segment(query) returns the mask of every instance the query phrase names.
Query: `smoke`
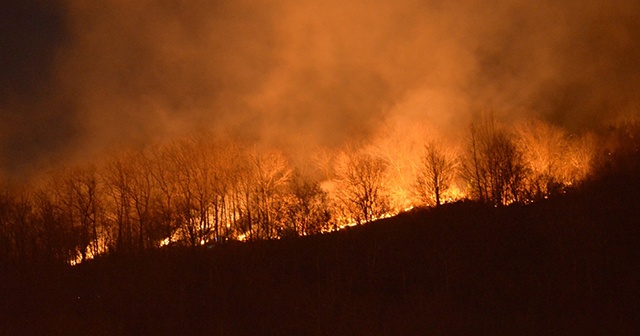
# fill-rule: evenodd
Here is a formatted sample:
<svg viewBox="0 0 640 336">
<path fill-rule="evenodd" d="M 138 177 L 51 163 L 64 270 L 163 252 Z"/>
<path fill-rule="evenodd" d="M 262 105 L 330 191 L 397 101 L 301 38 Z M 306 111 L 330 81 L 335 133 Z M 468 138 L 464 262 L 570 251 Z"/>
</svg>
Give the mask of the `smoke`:
<svg viewBox="0 0 640 336">
<path fill-rule="evenodd" d="M 300 157 L 316 146 L 338 147 L 346 142 L 370 138 L 390 125 L 403 128 L 421 123 L 455 137 L 474 113 L 489 110 L 506 123 L 534 116 L 575 131 L 586 130 L 623 114 L 638 114 L 640 71 L 640 4 L 633 0 L 549 1 L 500 0 L 491 3 L 473 0 L 451 2 L 434 0 L 368 1 L 257 0 L 213 1 L 142 0 L 138 1 L 107 0 L 96 3 L 79 0 L 42 1 L 30 0 L 11 5 L 3 12 L 0 54 L 0 137 L 4 170 L 14 175 L 53 162 L 81 159 L 118 146 L 142 146 L 151 142 L 208 131 L 276 145 Z"/>
<path fill-rule="evenodd" d="M 35 159 L 66 145 L 73 138 L 74 130 L 66 111 L 69 103 L 56 98 L 53 93 L 55 85 L 54 72 L 57 51 L 66 41 L 67 33 L 64 21 L 64 14 L 56 1 L 44 1 L 26 0 L 3 2 L 0 6 L 0 154 L 0 174 L 5 170 L 9 173 L 18 173 L 27 168 Z"/>
</svg>

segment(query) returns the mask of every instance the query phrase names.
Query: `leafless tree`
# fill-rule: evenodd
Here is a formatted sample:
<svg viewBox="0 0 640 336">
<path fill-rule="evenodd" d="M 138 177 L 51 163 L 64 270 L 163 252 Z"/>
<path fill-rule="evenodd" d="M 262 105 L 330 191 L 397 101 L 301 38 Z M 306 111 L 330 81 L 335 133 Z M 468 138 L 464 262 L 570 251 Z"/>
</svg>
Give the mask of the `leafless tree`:
<svg viewBox="0 0 640 336">
<path fill-rule="evenodd" d="M 529 198 L 533 199 L 545 197 L 560 190 L 564 184 L 568 183 L 566 174 L 568 163 L 568 156 L 570 149 L 568 137 L 566 133 L 561 129 L 538 120 L 534 120 L 523 124 L 517 127 L 518 145 L 523 154 L 523 158 L 527 168 L 528 174 L 526 184 Z"/>
<path fill-rule="evenodd" d="M 386 176 L 388 164 L 384 160 L 363 151 L 345 151 L 340 155 L 336 169 L 336 184 L 337 188 L 336 193 L 340 204 L 346 217 L 360 224 L 376 219 L 389 212 L 389 196 L 387 192 L 387 183 Z"/>
<path fill-rule="evenodd" d="M 457 166 L 455 156 L 449 153 L 442 144 L 433 141 L 425 145 L 424 152 L 418 172 L 416 180 L 415 187 L 420 199 L 426 204 L 434 204 L 438 206 L 442 204 L 442 196 L 450 187 L 454 179 Z"/>
<path fill-rule="evenodd" d="M 233 143 L 225 139 L 218 139 L 217 147 L 215 152 L 216 162 L 213 175 L 214 181 L 214 196 L 213 200 L 214 208 L 213 213 L 214 223 L 215 239 L 219 242 L 234 238 L 239 221 L 239 209 L 238 194 L 242 156 L 238 147 Z"/>
<path fill-rule="evenodd" d="M 287 195 L 286 218 L 289 231 L 297 235 L 306 235 L 319 233 L 328 229 L 328 224 L 331 216 L 327 199 L 327 193 L 322 190 L 318 182 L 296 171 L 293 175 L 289 183 L 289 191 Z"/>
<path fill-rule="evenodd" d="M 72 223 L 67 218 L 62 210 L 60 204 L 51 188 L 53 186 L 49 183 L 45 183 L 35 188 L 33 198 L 33 206 L 34 210 L 32 222 L 38 234 L 40 247 L 44 255 L 44 259 L 54 262 L 69 263 L 76 260 L 77 249 L 73 240 L 73 232 Z"/>
<path fill-rule="evenodd" d="M 168 243 L 173 242 L 174 234 L 178 227 L 177 211 L 178 187 L 177 179 L 180 168 L 172 158 L 175 148 L 172 144 L 162 144 L 150 148 L 148 152 L 149 160 L 151 167 L 150 171 L 156 191 L 156 207 L 154 215 L 154 220 L 150 229 L 150 235 L 154 241 L 164 240 Z"/>
<path fill-rule="evenodd" d="M 177 176 L 175 180 L 177 188 L 177 213 L 182 234 L 189 244 L 195 246 L 209 241 L 211 230 L 208 209 L 212 197 L 211 174 L 211 168 L 207 156 L 205 143 L 202 139 L 192 138 L 180 142 L 173 147 L 169 158 L 171 166 L 180 168 L 175 170 Z"/>
<path fill-rule="evenodd" d="M 32 261 L 38 257 L 38 253 L 39 247 L 37 233 L 34 229 L 32 221 L 32 207 L 29 193 L 24 190 L 18 190 L 12 186 L 6 185 L 0 185 L 0 263 L 9 264 L 17 264 L 28 261 Z"/>
<path fill-rule="evenodd" d="M 590 133 L 587 133 L 581 136 L 573 136 L 569 138 L 568 147 L 564 161 L 565 165 L 564 164 L 563 174 L 565 181 L 572 185 L 584 180 L 588 177 L 592 170 L 594 165 L 594 154 L 596 151 L 596 136 Z"/>
<path fill-rule="evenodd" d="M 134 172 L 128 159 L 132 159 L 133 153 L 126 153 L 118 155 L 112 155 L 106 163 L 103 168 L 101 176 L 103 181 L 107 202 L 106 206 L 108 211 L 106 218 L 109 223 L 115 227 L 112 230 L 115 236 L 113 249 L 118 252 L 123 253 L 132 252 L 137 246 L 137 242 L 133 216 L 133 210 L 132 187 L 134 176 Z"/>
<path fill-rule="evenodd" d="M 160 176 L 156 170 L 157 166 L 152 155 L 154 151 L 138 151 L 134 156 L 129 157 L 130 171 L 130 185 L 128 189 L 132 210 L 132 219 L 135 223 L 136 228 L 137 240 L 136 245 L 141 249 L 146 249 L 155 247 L 159 245 L 161 241 L 170 236 L 171 231 L 165 231 L 163 225 L 166 213 L 163 204 L 165 194 L 162 187 L 166 185 L 167 181 L 163 181 L 156 178 Z"/>
<path fill-rule="evenodd" d="M 53 191 L 57 193 L 65 215 L 72 225 L 77 246 L 82 261 L 86 260 L 87 255 L 96 255 L 99 253 L 98 246 L 98 219 L 100 206 L 98 199 L 98 178 L 96 167 L 92 165 L 78 166 L 60 171 L 57 182 L 57 186 Z"/>
<path fill-rule="evenodd" d="M 497 126 L 492 117 L 484 116 L 479 122 L 471 125 L 467 139 L 465 152 L 462 159 L 462 175 L 470 186 L 471 195 L 482 201 L 502 205 L 521 201 L 526 173 L 526 167 L 524 161 L 523 154 L 516 144 L 513 135 L 506 130 Z"/>
<path fill-rule="evenodd" d="M 254 216 L 252 210 L 253 178 L 254 174 L 248 153 L 244 147 L 234 143 L 226 143 L 224 149 L 220 153 L 217 168 L 217 175 L 216 192 L 219 199 L 220 207 L 219 218 L 220 216 L 220 226 L 224 239 L 235 239 L 240 238 L 251 239 L 253 236 L 253 220 Z"/>
<path fill-rule="evenodd" d="M 269 239 L 276 237 L 278 232 L 282 229 L 282 212 L 284 204 L 284 195 L 291 173 L 286 159 L 280 152 L 273 150 L 269 150 L 257 151 L 255 148 L 250 155 L 253 166 L 255 186 L 254 198 L 258 226 L 260 230 L 260 237 Z"/>
</svg>

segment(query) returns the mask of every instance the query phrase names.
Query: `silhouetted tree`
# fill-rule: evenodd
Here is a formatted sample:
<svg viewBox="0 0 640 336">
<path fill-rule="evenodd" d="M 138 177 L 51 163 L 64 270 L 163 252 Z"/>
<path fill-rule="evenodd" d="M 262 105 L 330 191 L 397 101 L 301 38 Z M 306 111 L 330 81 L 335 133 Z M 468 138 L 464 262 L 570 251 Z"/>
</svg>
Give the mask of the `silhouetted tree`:
<svg viewBox="0 0 640 336">
<path fill-rule="evenodd" d="M 15 187 L 7 185 L 0 185 L 0 264 L 18 264 L 33 261 L 37 257 L 39 248 L 37 232 L 32 224 L 32 208 L 28 193 L 23 190 L 16 190 Z"/>
<path fill-rule="evenodd" d="M 338 165 L 336 168 L 336 190 L 337 198 L 342 206 L 343 212 L 347 219 L 353 220 L 359 224 L 373 220 L 389 212 L 389 197 L 387 192 L 386 175 L 388 165 L 384 160 L 362 151 L 358 152 L 352 151 L 342 152 L 338 160 Z"/>
<path fill-rule="evenodd" d="M 254 201 L 260 233 L 261 237 L 269 239 L 277 236 L 277 232 L 281 230 L 283 225 L 281 215 L 284 209 L 284 193 L 286 193 L 286 186 L 291 174 L 286 158 L 280 152 L 272 150 L 268 150 L 261 152 L 254 150 L 250 155 L 253 168 L 255 183 Z"/>
<path fill-rule="evenodd" d="M 164 240 L 168 243 L 173 242 L 174 234 L 178 227 L 177 210 L 178 188 L 177 178 L 180 167 L 173 161 L 171 156 L 174 148 L 170 143 L 153 147 L 149 151 L 149 159 L 151 167 L 150 173 L 153 178 L 155 189 L 156 187 L 157 198 L 156 208 L 153 221 L 150 228 L 150 235 L 154 241 Z"/>
<path fill-rule="evenodd" d="M 41 258 L 46 261 L 55 262 L 74 263 L 95 255 L 104 250 L 98 243 L 101 210 L 99 206 L 98 184 L 91 177 L 97 178 L 93 167 L 74 167 L 54 170 L 42 175 L 30 188 L 30 202 L 33 210 L 30 221 L 24 224 L 32 227 L 37 233 L 38 248 L 45 254 Z"/>
<path fill-rule="evenodd" d="M 136 244 L 140 249 L 146 249 L 158 246 L 163 239 L 170 235 L 171 231 L 165 232 L 160 226 L 165 217 L 165 213 L 162 204 L 164 194 L 161 187 L 161 183 L 156 177 L 160 175 L 154 172 L 157 166 L 147 152 L 140 151 L 128 159 L 131 167 L 131 174 L 130 185 L 128 189 L 129 194 L 132 204 L 132 219 L 136 224 L 137 241 Z"/>
<path fill-rule="evenodd" d="M 567 155 L 564 161 L 566 164 L 563 171 L 565 176 L 564 179 L 570 184 L 575 184 L 586 179 L 593 170 L 594 162 L 594 154 L 596 151 L 596 135 L 589 133 L 587 133 L 581 136 L 574 136 L 569 138 L 568 145 Z"/>
<path fill-rule="evenodd" d="M 121 155 L 113 155 L 106 163 L 103 168 L 101 176 L 103 181 L 105 191 L 107 212 L 106 220 L 114 227 L 110 230 L 115 237 L 113 240 L 115 252 L 124 253 L 132 252 L 137 247 L 137 242 L 134 225 L 133 214 L 132 183 L 133 185 L 134 174 L 129 160 L 133 154 L 129 153 Z"/>
<path fill-rule="evenodd" d="M 289 191 L 287 199 L 286 212 L 286 220 L 289 225 L 290 232 L 300 235 L 306 235 L 319 233 L 328 228 L 328 223 L 331 216 L 327 200 L 327 193 L 322 190 L 318 182 L 314 181 L 298 172 L 295 172 L 289 183 Z"/>
<path fill-rule="evenodd" d="M 42 251 L 44 259 L 52 262 L 69 263 L 76 260 L 76 256 L 77 252 L 73 237 L 72 223 L 66 219 L 65 215 L 55 197 L 55 193 L 50 189 L 51 185 L 39 186 L 34 192 L 33 201 L 34 212 L 32 222 L 38 234 L 40 247 Z"/>
<path fill-rule="evenodd" d="M 212 170 L 207 151 L 207 144 L 202 138 L 192 138 L 180 142 L 173 148 L 170 157 L 171 165 L 179 168 L 174 171 L 177 175 L 176 182 L 178 194 L 177 204 L 179 223 L 183 237 L 190 245 L 195 246 L 208 242 L 211 238 L 212 227 L 209 215 L 209 208 L 213 197 Z"/>
<path fill-rule="evenodd" d="M 395 213 L 409 208 L 423 201 L 416 193 L 415 187 L 416 177 L 421 166 L 420 162 L 423 155 L 423 147 L 425 135 L 433 133 L 421 126 L 411 127 L 404 125 L 401 127 L 394 127 L 390 125 L 390 127 L 381 132 L 371 140 L 371 144 L 365 148 L 367 151 L 382 159 L 386 162 L 387 166 L 385 177 L 387 181 L 390 210 Z"/>
<path fill-rule="evenodd" d="M 489 203 L 502 205 L 520 201 L 523 191 L 526 169 L 522 153 L 516 145 L 513 135 L 504 129 L 498 127 L 492 117 L 485 116 L 477 123 L 471 125 L 464 156 L 462 160 L 462 175 L 467 181 L 470 186 L 472 196 Z"/>
<path fill-rule="evenodd" d="M 536 120 L 521 125 L 517 128 L 518 142 L 518 146 L 523 154 L 523 158 L 527 167 L 528 175 L 526 181 L 528 197 L 533 199 L 545 197 L 560 190 L 564 184 L 568 183 L 566 173 L 569 162 L 568 157 L 570 148 L 567 136 L 563 130 L 543 122 Z"/>
<path fill-rule="evenodd" d="M 220 139 L 217 145 L 216 156 L 216 162 L 214 176 L 214 214 L 215 224 L 214 228 L 216 241 L 224 241 L 233 238 L 234 231 L 237 227 L 238 219 L 238 206 L 237 197 L 238 175 L 239 164 L 240 159 L 238 154 L 239 150 L 234 144 L 222 139 Z"/>
<path fill-rule="evenodd" d="M 65 219 L 70 225 L 74 242 L 81 260 L 84 261 L 89 257 L 97 255 L 100 252 L 98 240 L 98 225 L 101 209 L 99 202 L 98 187 L 98 174 L 95 166 L 90 164 L 89 165 L 77 166 L 61 169 L 53 173 L 50 183 L 54 184 L 47 189 L 56 196 L 57 204 Z"/>
<path fill-rule="evenodd" d="M 220 214 L 222 231 L 225 239 L 230 239 L 244 236 L 251 238 L 253 232 L 251 223 L 252 219 L 251 209 L 252 179 L 253 173 L 249 158 L 245 148 L 233 143 L 226 145 L 220 155 L 217 178 L 218 180 L 216 191 L 220 200 L 221 208 Z"/>
<path fill-rule="evenodd" d="M 425 147 L 423 155 L 416 180 L 415 187 L 420 199 L 426 204 L 434 204 L 438 206 L 442 204 L 442 195 L 451 185 L 454 179 L 457 166 L 455 157 L 446 151 L 442 144 L 434 142 L 429 142 Z"/>
</svg>

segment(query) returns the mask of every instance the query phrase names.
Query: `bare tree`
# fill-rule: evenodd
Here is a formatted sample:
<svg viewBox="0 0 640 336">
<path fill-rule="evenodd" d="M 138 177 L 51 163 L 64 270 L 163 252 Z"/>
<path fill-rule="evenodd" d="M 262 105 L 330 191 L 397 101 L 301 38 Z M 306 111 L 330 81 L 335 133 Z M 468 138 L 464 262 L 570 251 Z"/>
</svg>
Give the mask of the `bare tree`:
<svg viewBox="0 0 640 336">
<path fill-rule="evenodd" d="M 133 202 L 131 189 L 133 182 L 134 176 L 129 160 L 132 154 L 128 153 L 124 155 L 114 155 L 106 162 L 101 175 L 103 181 L 107 202 L 107 221 L 116 227 L 112 229 L 115 236 L 113 249 L 118 252 L 123 253 L 132 252 L 136 247 L 136 238 L 133 215 Z"/>
<path fill-rule="evenodd" d="M 190 182 L 189 185 L 182 184 L 183 188 L 183 196 L 190 192 L 191 203 L 190 207 L 194 212 L 194 217 L 190 220 L 185 221 L 189 228 L 189 233 L 192 238 L 192 243 L 201 244 L 207 243 L 215 238 L 215 219 L 212 214 L 212 208 L 215 200 L 214 179 L 215 159 L 215 152 L 210 142 L 204 139 L 193 139 L 185 158 L 183 171 L 189 174 Z M 192 188 L 188 192 L 185 188 Z M 189 204 L 188 200 L 185 204 Z"/>
<path fill-rule="evenodd" d="M 159 245 L 161 241 L 170 236 L 171 231 L 166 232 L 162 226 L 166 214 L 163 202 L 165 194 L 162 188 L 167 181 L 162 181 L 156 178 L 160 176 L 156 171 L 157 167 L 153 157 L 149 153 L 144 151 L 140 151 L 129 157 L 128 161 L 130 165 L 130 185 L 127 189 L 131 200 L 132 214 L 132 219 L 136 226 L 136 245 L 141 249 L 146 249 L 155 247 Z"/>
<path fill-rule="evenodd" d="M 37 233 L 32 224 L 32 207 L 29 194 L 23 190 L 18 190 L 7 185 L 0 185 L 0 267 L 3 264 L 18 264 L 31 261 L 38 257 L 39 247 Z"/>
<path fill-rule="evenodd" d="M 76 244 L 82 261 L 86 260 L 88 255 L 93 256 L 97 255 L 100 251 L 98 249 L 98 213 L 99 209 L 98 198 L 98 178 L 96 167 L 92 165 L 82 167 L 78 166 L 73 168 L 60 171 L 57 177 L 57 186 L 54 190 L 57 194 L 63 208 L 65 215 L 72 225 Z"/>
<path fill-rule="evenodd" d="M 219 199 L 220 207 L 220 225 L 224 239 L 253 239 L 253 218 L 255 217 L 252 211 L 252 201 L 254 178 L 254 167 L 251 165 L 249 156 L 245 148 L 234 143 L 228 143 L 220 153 L 217 168 L 217 175 L 216 192 Z"/>
<path fill-rule="evenodd" d="M 239 217 L 238 187 L 242 156 L 238 147 L 225 139 L 218 139 L 219 143 L 216 149 L 216 163 L 214 167 L 215 170 L 213 175 L 214 181 L 214 199 L 213 197 L 214 211 L 213 215 L 215 223 L 214 228 L 216 241 L 224 241 L 233 238 L 239 221 Z"/>
<path fill-rule="evenodd" d="M 387 190 L 386 176 L 388 164 L 382 159 L 365 152 L 348 151 L 342 153 L 338 160 L 338 165 L 336 170 L 337 198 L 342 206 L 343 214 L 349 219 L 354 221 L 359 224 L 367 222 L 380 217 L 389 212 L 389 196 Z"/>
<path fill-rule="evenodd" d="M 261 236 L 268 239 L 276 237 L 278 232 L 282 229 L 282 218 L 281 216 L 284 204 L 283 194 L 286 192 L 286 186 L 291 174 L 286 158 L 280 152 L 273 150 L 268 150 L 263 152 L 259 152 L 254 149 L 253 153 L 250 155 L 255 174 L 255 188 L 254 199 L 258 217 L 257 218 Z"/>
<path fill-rule="evenodd" d="M 34 216 L 32 224 L 34 225 L 38 233 L 40 246 L 44 255 L 45 259 L 55 262 L 68 263 L 75 261 L 77 252 L 75 244 L 72 238 L 73 234 L 72 222 L 68 221 L 52 189 L 53 185 L 45 182 L 44 185 L 39 186 L 35 189 L 33 197 Z"/>
<path fill-rule="evenodd" d="M 569 150 L 569 142 L 566 133 L 561 129 L 538 120 L 534 120 L 518 126 L 517 128 L 518 140 L 518 146 L 523 154 L 523 158 L 528 170 L 528 174 L 526 183 L 529 196 L 528 197 L 533 199 L 545 197 L 560 190 L 564 184 L 569 183 L 566 178 L 565 174 L 568 162 L 567 157 Z"/>
<path fill-rule="evenodd" d="M 93 256 L 101 252 L 98 248 L 98 219 L 100 208 L 98 196 L 98 178 L 95 166 L 91 165 L 74 172 L 76 182 L 73 187 L 76 194 L 76 205 L 80 216 L 81 234 L 81 240 L 82 244 L 88 243 L 88 246 Z"/>
<path fill-rule="evenodd" d="M 488 187 L 486 167 L 482 159 L 483 150 L 486 146 L 485 144 L 487 135 L 479 132 L 478 127 L 474 124 L 471 123 L 466 143 L 466 150 L 465 155 L 462 160 L 462 175 L 467 181 L 470 186 L 470 196 L 478 199 L 483 202 L 488 199 L 487 191 Z"/>
<path fill-rule="evenodd" d="M 499 131 L 493 136 L 489 150 L 486 154 L 490 165 L 490 177 L 492 197 L 494 204 L 501 204 L 505 205 L 514 202 L 521 202 L 523 193 L 524 181 L 526 174 L 526 170 L 522 154 L 516 145 L 511 135 L 505 131 Z"/>
<path fill-rule="evenodd" d="M 415 187 L 420 199 L 426 204 L 434 204 L 438 206 L 442 204 L 442 196 L 450 187 L 454 179 L 457 166 L 454 156 L 447 152 L 441 143 L 437 143 L 432 141 L 425 146 L 423 155 L 416 180 Z"/>
<path fill-rule="evenodd" d="M 150 171 L 156 191 L 156 210 L 150 231 L 150 235 L 154 241 L 162 240 L 166 243 L 172 243 L 174 238 L 174 234 L 178 227 L 177 211 L 176 207 L 178 196 L 178 185 L 177 180 L 180 167 L 176 165 L 172 157 L 175 147 L 169 144 L 152 147 L 149 151 L 149 159 L 151 167 Z"/>
<path fill-rule="evenodd" d="M 321 189 L 319 183 L 306 176 L 302 175 L 299 171 L 296 171 L 289 183 L 289 190 L 286 209 L 286 220 L 289 225 L 288 230 L 295 235 L 306 235 L 319 233 L 328 229 L 328 224 L 331 216 L 327 200 L 327 193 Z"/>
<path fill-rule="evenodd" d="M 194 246 L 199 245 L 208 241 L 211 228 L 208 213 L 208 208 L 212 193 L 210 167 L 206 156 L 204 144 L 201 139 L 192 138 L 180 142 L 173 148 L 169 157 L 170 165 L 179 168 L 175 170 L 177 191 L 177 215 L 183 238 L 187 240 L 188 244 Z"/>
<path fill-rule="evenodd" d="M 590 133 L 587 133 L 581 136 L 574 136 L 569 138 L 568 147 L 564 161 L 563 174 L 565 181 L 571 185 L 584 180 L 592 171 L 594 164 L 594 156 L 596 145 L 596 139 L 594 135 Z M 634 139 L 628 142 L 629 143 L 633 143 Z M 629 138 L 633 139 L 633 135 Z"/>
<path fill-rule="evenodd" d="M 462 159 L 462 175 L 471 187 L 471 195 L 484 202 L 503 205 L 521 201 L 523 192 L 526 169 L 522 151 L 517 147 L 512 134 L 497 126 L 492 117 L 484 116 L 479 123 L 471 124 L 466 146 L 466 150 Z"/>
</svg>

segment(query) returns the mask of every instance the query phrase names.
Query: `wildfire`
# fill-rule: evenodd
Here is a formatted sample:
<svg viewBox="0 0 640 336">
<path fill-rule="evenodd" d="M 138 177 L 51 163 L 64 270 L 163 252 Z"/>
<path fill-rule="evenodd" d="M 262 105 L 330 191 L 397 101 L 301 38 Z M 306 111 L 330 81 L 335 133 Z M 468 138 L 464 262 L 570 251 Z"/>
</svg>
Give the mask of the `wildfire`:
<svg viewBox="0 0 640 336">
<path fill-rule="evenodd" d="M 595 140 L 570 137 L 560 130 L 535 123 L 511 132 L 491 124 L 474 126 L 455 150 L 440 142 L 431 140 L 422 142 L 416 137 L 377 138 L 369 145 L 335 151 L 321 150 L 316 161 L 321 179 L 298 173 L 280 151 L 240 145 L 227 139 L 195 139 L 166 144 L 138 152 L 128 152 L 111 157 L 102 164 L 61 170 L 45 178 L 32 193 L 33 198 L 21 200 L 32 204 L 18 209 L 33 209 L 33 214 L 25 215 L 23 221 L 33 220 L 37 230 L 62 242 L 57 252 L 72 266 L 110 251 L 133 251 L 179 244 L 198 246 L 229 240 L 246 241 L 331 232 L 393 216 L 418 206 L 434 206 L 469 198 L 483 201 L 496 206 L 532 202 L 560 193 L 585 178 L 591 168 Z M 58 227 L 41 226 L 57 222 Z"/>
<path fill-rule="evenodd" d="M 160 242 L 159 246 L 161 247 L 168 246 L 172 241 L 170 237 L 168 237 L 164 239 Z"/>
</svg>

